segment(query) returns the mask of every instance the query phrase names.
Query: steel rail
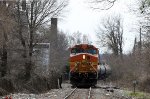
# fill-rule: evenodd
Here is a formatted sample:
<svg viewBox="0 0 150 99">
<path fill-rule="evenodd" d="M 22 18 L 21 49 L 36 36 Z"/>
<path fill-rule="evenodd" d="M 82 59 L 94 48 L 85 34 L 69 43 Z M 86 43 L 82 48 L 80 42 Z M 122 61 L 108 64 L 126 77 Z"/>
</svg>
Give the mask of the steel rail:
<svg viewBox="0 0 150 99">
<path fill-rule="evenodd" d="M 91 87 L 89 88 L 88 99 L 92 98 L 91 97 Z"/>
<path fill-rule="evenodd" d="M 65 97 L 64 99 L 65 99 L 69 98 L 72 94 L 77 88 L 77 87 L 66 96 Z"/>
</svg>

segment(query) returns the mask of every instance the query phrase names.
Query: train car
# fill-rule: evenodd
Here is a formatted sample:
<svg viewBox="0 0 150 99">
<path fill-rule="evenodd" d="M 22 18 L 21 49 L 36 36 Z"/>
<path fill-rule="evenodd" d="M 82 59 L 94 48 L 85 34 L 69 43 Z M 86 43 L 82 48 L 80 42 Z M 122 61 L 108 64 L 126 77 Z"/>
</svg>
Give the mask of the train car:
<svg viewBox="0 0 150 99">
<path fill-rule="evenodd" d="M 99 80 L 103 80 L 109 77 L 110 74 L 111 76 L 111 69 L 109 65 L 107 64 L 105 63 L 107 62 L 101 61 L 99 65 L 98 66 L 98 78 Z"/>
<path fill-rule="evenodd" d="M 79 45 L 75 45 L 74 47 L 70 48 L 70 61 L 69 59 L 70 65 L 70 73 L 69 71 L 70 75 L 69 77 L 70 79 L 70 83 L 74 86 L 95 86 L 97 84 L 98 74 L 99 55 L 99 50 L 95 46 L 86 44 L 81 44 Z"/>
</svg>

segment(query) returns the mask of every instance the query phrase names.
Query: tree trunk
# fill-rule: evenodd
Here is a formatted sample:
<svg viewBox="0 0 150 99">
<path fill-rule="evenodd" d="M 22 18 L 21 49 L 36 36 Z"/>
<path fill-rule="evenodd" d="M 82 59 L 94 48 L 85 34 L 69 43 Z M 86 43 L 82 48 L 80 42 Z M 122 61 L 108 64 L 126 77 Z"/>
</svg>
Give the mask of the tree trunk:
<svg viewBox="0 0 150 99">
<path fill-rule="evenodd" d="M 31 78 L 31 74 L 32 66 L 31 68 L 32 64 L 32 61 L 28 60 L 28 62 L 26 62 L 25 66 L 25 70 L 26 74 L 25 75 L 25 79 L 28 80 Z"/>
<path fill-rule="evenodd" d="M 1 77 L 4 77 L 7 73 L 7 53 L 6 44 L 4 44 L 3 47 L 2 51 L 2 55 L 1 60 L 2 60 L 1 67 Z"/>
<path fill-rule="evenodd" d="M 32 55 L 33 51 L 33 31 L 31 28 L 30 35 L 29 50 L 29 54 L 28 52 L 29 55 L 28 60 L 25 67 L 26 71 L 25 69 L 26 73 L 25 77 L 27 81 L 28 80 L 31 78 L 31 74 L 33 65 L 32 63 L 32 59 L 33 53 Z"/>
<path fill-rule="evenodd" d="M 24 57 L 22 58 L 27 58 L 27 49 L 25 39 L 23 37 L 23 32 L 22 32 L 24 24 L 23 23 L 21 20 L 20 6 L 18 1 L 17 6 L 17 20 L 19 28 L 18 30 L 19 36 L 19 38 L 24 49 L 23 51 L 24 51 L 22 55 Z"/>
<path fill-rule="evenodd" d="M 26 75 L 25 76 L 28 81 L 31 77 L 32 65 L 32 60 L 33 46 L 33 41 L 34 37 L 33 39 L 34 28 L 35 30 L 33 23 L 34 23 L 33 20 L 34 17 L 33 16 L 34 10 L 33 12 L 34 6 L 34 2 L 32 2 L 31 5 L 31 17 L 30 15 L 31 19 L 30 18 L 31 22 L 29 25 L 30 32 L 29 33 L 29 49 L 28 56 L 29 54 L 28 61 L 26 64 Z M 27 12 L 27 14 L 28 14 L 28 13 Z"/>
<path fill-rule="evenodd" d="M 119 50 L 122 61 L 123 59 L 123 52 L 122 43 L 122 39 L 120 42 L 119 48 L 120 46 Z"/>
</svg>

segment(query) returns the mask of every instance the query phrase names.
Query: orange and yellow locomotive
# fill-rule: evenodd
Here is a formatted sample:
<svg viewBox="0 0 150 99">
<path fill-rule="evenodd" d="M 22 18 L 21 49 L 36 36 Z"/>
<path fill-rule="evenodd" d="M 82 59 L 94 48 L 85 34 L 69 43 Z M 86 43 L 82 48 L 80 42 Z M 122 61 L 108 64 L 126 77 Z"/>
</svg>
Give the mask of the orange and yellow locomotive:
<svg viewBox="0 0 150 99">
<path fill-rule="evenodd" d="M 92 45 L 85 44 L 82 44 L 78 45 L 73 46 L 75 47 L 70 48 L 70 61 L 69 59 L 70 65 L 70 81 L 73 86 L 93 86 L 97 84 L 98 74 L 99 55 L 99 53 L 98 48 L 97 48 Z"/>
</svg>

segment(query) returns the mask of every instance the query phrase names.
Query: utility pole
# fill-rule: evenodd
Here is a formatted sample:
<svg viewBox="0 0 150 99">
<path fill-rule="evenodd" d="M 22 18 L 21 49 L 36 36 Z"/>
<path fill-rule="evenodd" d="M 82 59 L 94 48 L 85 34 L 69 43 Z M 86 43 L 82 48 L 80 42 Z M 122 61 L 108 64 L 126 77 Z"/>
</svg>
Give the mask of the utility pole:
<svg viewBox="0 0 150 99">
<path fill-rule="evenodd" d="M 142 40 L 141 42 L 142 36 L 141 38 L 142 32 L 142 28 L 140 26 L 140 36 L 139 34 L 140 37 L 139 48 L 141 52 L 142 44 Z"/>
</svg>

